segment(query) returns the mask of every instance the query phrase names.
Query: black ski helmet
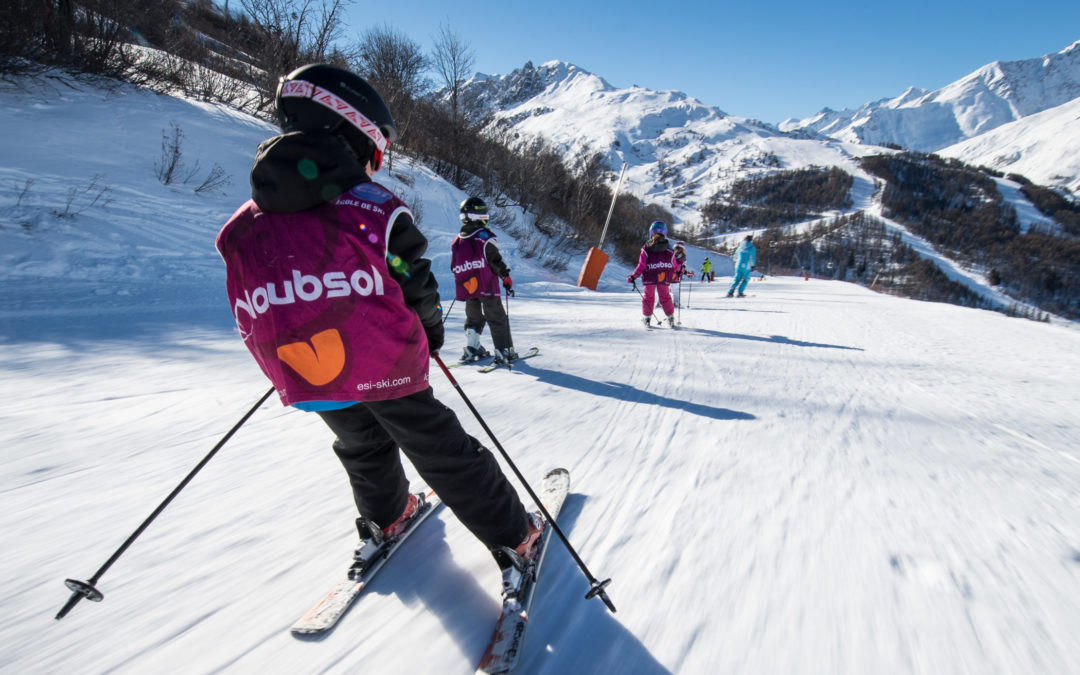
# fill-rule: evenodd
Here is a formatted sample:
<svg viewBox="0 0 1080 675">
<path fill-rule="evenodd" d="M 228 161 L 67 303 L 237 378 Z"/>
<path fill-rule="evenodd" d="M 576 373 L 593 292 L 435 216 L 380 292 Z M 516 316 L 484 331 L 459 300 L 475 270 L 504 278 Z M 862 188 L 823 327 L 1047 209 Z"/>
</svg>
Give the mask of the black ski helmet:
<svg viewBox="0 0 1080 675">
<path fill-rule="evenodd" d="M 462 202 L 459 209 L 461 222 L 466 222 L 475 220 L 482 221 L 486 221 L 489 217 L 487 205 L 483 200 L 477 197 L 469 197 Z"/>
<path fill-rule="evenodd" d="M 752 236 L 751 234 L 747 234 L 744 239 L 746 240 L 744 241 L 752 241 Z"/>
<path fill-rule="evenodd" d="M 326 64 L 310 64 L 299 68 L 280 79 L 276 94 L 277 113 L 279 125 L 284 132 L 305 131 L 325 131 L 342 135 L 362 161 L 370 158 L 375 171 L 381 167 L 382 158 L 392 141 L 397 140 L 398 134 L 392 115 L 378 92 L 362 78 L 342 68 Z"/>
</svg>

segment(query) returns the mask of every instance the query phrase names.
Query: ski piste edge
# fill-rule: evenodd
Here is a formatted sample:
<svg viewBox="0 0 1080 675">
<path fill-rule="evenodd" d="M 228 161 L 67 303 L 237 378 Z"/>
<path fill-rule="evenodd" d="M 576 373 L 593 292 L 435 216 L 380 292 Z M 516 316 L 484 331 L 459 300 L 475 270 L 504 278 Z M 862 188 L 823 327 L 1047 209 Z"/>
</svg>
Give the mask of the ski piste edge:
<svg viewBox="0 0 1080 675">
<path fill-rule="evenodd" d="M 527 351 L 522 353 L 515 359 L 508 364 L 504 362 L 500 363 L 491 363 L 480 368 L 479 367 L 479 372 L 484 373 L 490 372 L 501 367 L 506 367 L 512 370 L 513 364 L 535 356 L 539 355 L 539 347 L 530 347 Z"/>
<path fill-rule="evenodd" d="M 543 563 L 553 534 L 549 523 L 542 534 L 540 546 L 532 573 L 525 575 L 522 586 L 517 590 L 517 597 L 504 598 L 500 615 L 493 630 L 491 639 L 475 671 L 476 675 L 492 675 L 511 672 L 516 666 L 521 654 L 529 618 L 529 612 Z M 553 519 L 557 519 L 569 491 L 570 477 L 567 469 L 557 468 L 549 471 L 543 479 L 539 496 L 541 501 Z"/>
<path fill-rule="evenodd" d="M 442 502 L 433 490 L 428 490 L 423 494 L 427 504 L 425 509 L 401 535 L 380 559 L 358 579 L 343 578 L 306 613 L 290 627 L 290 632 L 296 637 L 310 637 L 326 634 L 338 624 L 367 586 L 386 563 L 421 524 L 441 506 Z"/>
</svg>

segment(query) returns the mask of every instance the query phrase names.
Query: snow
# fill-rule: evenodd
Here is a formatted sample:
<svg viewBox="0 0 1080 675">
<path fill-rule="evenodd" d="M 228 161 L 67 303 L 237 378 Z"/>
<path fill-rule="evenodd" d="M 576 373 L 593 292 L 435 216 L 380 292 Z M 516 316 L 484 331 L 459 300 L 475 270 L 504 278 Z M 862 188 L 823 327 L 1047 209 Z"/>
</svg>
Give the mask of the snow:
<svg viewBox="0 0 1080 675">
<path fill-rule="evenodd" d="M 525 475 L 536 481 L 553 465 L 570 469 L 573 490 L 559 521 L 595 576 L 609 578 L 617 615 L 583 596 L 589 587 L 565 549 L 553 548 L 537 593 L 521 673 L 1076 673 L 1080 669 L 1080 334 L 1074 325 L 1009 319 L 997 313 L 898 299 L 845 283 L 777 277 L 751 282 L 749 299 L 723 299 L 728 279 L 685 287 L 680 331 L 641 329 L 639 296 L 622 283 L 628 268 L 612 262 L 596 293 L 573 286 L 579 260 L 557 275 L 519 256 L 512 236 L 499 234 L 519 291 L 509 306 L 517 347 L 540 346 L 542 354 L 507 373 L 456 369 L 455 376 Z M 63 578 L 87 579 L 269 387 L 232 328 L 212 237 L 247 194 L 246 175 L 255 147 L 273 129 L 220 107 L 60 78 L 0 88 L 0 448 L 0 528 L 5 533 L 2 672 L 472 672 L 498 612 L 498 573 L 488 554 L 444 508 L 417 532 L 333 633 L 320 640 L 297 640 L 287 629 L 342 573 L 355 539 L 351 495 L 320 420 L 272 402 L 265 404 L 101 579 L 102 603 L 81 602 L 62 622 L 52 618 L 69 597 Z M 449 246 L 463 194 L 399 155 L 386 185 L 423 201 L 424 228 L 442 287 L 450 287 Z M 170 121 L 186 132 L 185 156 L 207 169 L 217 162 L 233 180 L 222 192 L 195 194 L 193 185 L 161 186 L 153 168 Z M 85 186 L 98 174 L 112 199 L 59 218 L 72 186 Z M 475 436 L 490 443 L 454 390 L 436 370 L 432 386 Z M 450 314 L 446 358 L 463 347 L 460 307 Z M 690 266 L 697 270 L 705 251 L 690 249 Z"/>
<path fill-rule="evenodd" d="M 990 167 L 1008 173 L 1018 173 L 1038 184 L 1068 189 L 1075 194 L 1080 194 L 1080 132 L 1080 96 L 1072 101 L 1000 126 L 991 131 L 940 150 L 938 154 L 974 165 Z"/>
</svg>

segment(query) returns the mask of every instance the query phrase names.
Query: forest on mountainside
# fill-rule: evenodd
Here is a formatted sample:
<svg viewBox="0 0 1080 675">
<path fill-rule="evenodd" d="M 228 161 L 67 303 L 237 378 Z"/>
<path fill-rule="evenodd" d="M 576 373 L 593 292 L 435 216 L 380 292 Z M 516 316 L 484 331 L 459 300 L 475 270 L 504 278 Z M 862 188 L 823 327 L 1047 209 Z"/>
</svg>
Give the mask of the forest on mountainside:
<svg viewBox="0 0 1080 675">
<path fill-rule="evenodd" d="M 701 210 L 702 221 L 707 232 L 714 234 L 746 229 L 756 229 L 818 218 L 824 212 L 848 209 L 853 205 L 849 195 L 854 179 L 839 167 L 807 167 L 800 169 L 758 173 L 737 180 L 728 187 L 715 193 Z"/>
<path fill-rule="evenodd" d="M 1014 207 L 1005 201 L 992 177 L 985 172 L 952 159 L 912 152 L 862 157 L 861 166 L 884 181 L 882 200 L 885 216 L 899 221 L 951 258 L 972 269 L 984 272 L 992 284 L 1011 296 L 1049 312 L 1073 319 L 1080 318 L 1080 240 L 1063 221 L 1061 233 L 1038 226 L 1022 233 Z M 1059 195 L 1061 202 L 1047 198 L 1046 188 L 1039 190 L 1027 186 L 1025 193 L 1043 195 L 1035 205 L 1054 203 L 1065 221 L 1076 212 L 1075 205 Z"/>
<path fill-rule="evenodd" d="M 962 306 L 984 308 L 989 306 L 979 295 L 947 277 L 933 262 L 920 258 L 916 252 L 903 242 L 899 233 L 890 230 L 882 220 L 860 211 L 820 222 L 809 228 L 792 231 L 780 226 L 771 227 L 757 238 L 757 268 L 767 275 L 775 273 L 796 274 L 855 282 L 877 291 L 928 301 L 945 302 Z"/>
</svg>

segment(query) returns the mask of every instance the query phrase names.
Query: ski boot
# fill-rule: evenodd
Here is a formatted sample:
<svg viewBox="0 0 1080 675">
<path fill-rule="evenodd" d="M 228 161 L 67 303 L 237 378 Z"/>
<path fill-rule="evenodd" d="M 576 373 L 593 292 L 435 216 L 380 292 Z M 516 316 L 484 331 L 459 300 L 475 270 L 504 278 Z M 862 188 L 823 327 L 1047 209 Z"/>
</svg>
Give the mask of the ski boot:
<svg viewBox="0 0 1080 675">
<path fill-rule="evenodd" d="M 408 529 L 415 518 L 427 508 L 426 497 L 422 494 L 409 494 L 405 510 L 394 522 L 384 528 L 380 528 L 371 520 L 363 516 L 356 518 L 356 524 L 360 538 L 360 545 L 354 550 L 354 561 L 348 573 L 349 579 L 358 579 L 370 568 L 371 564 L 382 557 L 401 533 Z"/>
<path fill-rule="evenodd" d="M 502 592 L 504 599 L 517 597 L 531 582 L 535 581 L 535 567 L 536 557 L 546 524 L 538 512 L 528 514 L 528 530 L 525 538 L 515 549 L 507 546 L 495 548 L 492 552 L 502 573 Z"/>
</svg>

